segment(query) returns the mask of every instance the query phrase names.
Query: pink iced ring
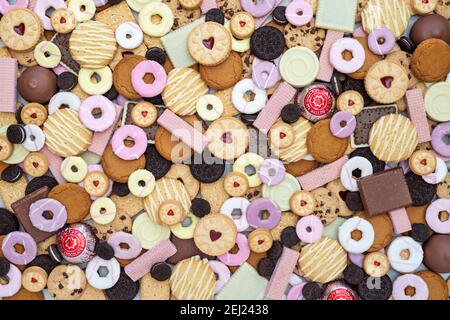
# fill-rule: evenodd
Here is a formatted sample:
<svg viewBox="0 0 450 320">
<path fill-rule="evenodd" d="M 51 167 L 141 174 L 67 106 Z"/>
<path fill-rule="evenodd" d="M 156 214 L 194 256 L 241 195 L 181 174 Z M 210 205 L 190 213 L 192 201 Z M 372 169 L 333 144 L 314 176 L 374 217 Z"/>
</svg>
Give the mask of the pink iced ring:
<svg viewBox="0 0 450 320">
<path fill-rule="evenodd" d="M 287 19 L 292 25 L 297 26 L 301 26 L 305 25 L 310 22 L 313 16 L 313 11 L 312 6 L 308 3 L 304 1 L 300 0 L 294 0 L 286 7 L 286 11 L 285 15 Z"/>
<path fill-rule="evenodd" d="M 356 118 L 350 113 L 346 111 L 340 111 L 333 115 L 330 122 L 330 127 L 331 133 L 335 136 L 339 138 L 346 138 L 350 136 L 354 132 L 356 128 Z"/>
<path fill-rule="evenodd" d="M 272 11 L 276 5 L 276 1 L 274 0 L 260 0 L 256 1 L 248 0 L 241 0 L 241 4 L 242 8 L 253 16 L 253 17 L 258 18 L 262 17 L 266 15 Z"/>
<path fill-rule="evenodd" d="M 432 203 L 427 209 L 425 218 L 427 223 L 432 230 L 437 233 L 444 234 L 450 234 L 450 219 L 444 220 L 446 221 L 441 221 L 440 216 L 440 212 L 450 212 L 450 199 L 438 199 Z"/>
<path fill-rule="evenodd" d="M 292 286 L 287 295 L 287 300 L 299 300 L 302 296 L 302 292 L 303 288 L 307 283 L 308 282 L 302 282 L 293 286 Z"/>
<path fill-rule="evenodd" d="M 37 246 L 35 240 L 26 232 L 15 231 L 6 235 L 6 236 L 3 240 L 1 249 L 5 258 L 12 263 L 18 265 L 25 265 L 33 261 L 36 256 L 37 252 Z M 23 246 L 24 250 L 21 254 L 17 252 L 14 246 L 18 244 Z"/>
<path fill-rule="evenodd" d="M 379 55 L 385 55 L 391 52 L 395 45 L 396 41 L 395 36 L 391 30 L 387 28 L 383 27 L 384 28 L 376 28 L 369 34 L 368 39 L 368 47 L 374 54 Z"/>
<path fill-rule="evenodd" d="M 0 12 L 3 16 L 4 15 L 9 11 L 13 9 L 22 8 L 27 8 L 28 6 L 29 1 L 27 0 L 18 0 L 14 3 L 16 4 L 11 4 L 6 0 L 0 0 Z"/>
<path fill-rule="evenodd" d="M 215 274 L 217 274 L 217 279 L 215 288 L 214 292 L 217 293 L 222 289 L 225 284 L 229 280 L 231 275 L 230 271 L 226 265 L 219 261 L 215 260 L 212 260 L 208 261 L 209 266 L 211 267 Z"/>
<path fill-rule="evenodd" d="M 259 88 L 266 89 L 274 86 L 277 82 L 281 80 L 281 76 L 277 66 L 274 62 L 270 61 L 262 61 L 257 64 L 253 63 L 252 72 L 252 78 L 253 80 Z"/>
<path fill-rule="evenodd" d="M 146 133 L 140 128 L 134 125 L 124 125 L 114 132 L 111 142 L 113 151 L 115 155 L 124 160 L 135 160 L 142 156 L 146 150 L 148 142 Z M 134 145 L 131 147 L 127 147 L 123 142 L 128 138 L 132 138 L 134 141 Z"/>
<path fill-rule="evenodd" d="M 443 140 L 447 137 L 450 137 L 450 122 L 446 122 L 448 123 L 443 123 L 436 126 L 432 133 L 431 139 L 432 137 L 431 143 L 433 148 L 438 154 L 443 156 L 446 157 L 450 157 L 450 144 L 448 144 Z"/>
<path fill-rule="evenodd" d="M 55 9 L 65 8 L 67 7 L 64 1 L 62 0 L 37 0 L 34 9 L 34 11 L 39 17 L 45 30 L 53 30 L 50 19 L 46 14 L 47 10 L 51 8 Z"/>
<path fill-rule="evenodd" d="M 308 216 L 304 217 L 299 220 L 296 226 L 296 232 L 299 238 L 302 242 L 309 243 L 313 243 L 319 240 L 322 236 L 324 227 L 321 221 L 317 216 L 313 215 Z"/>
<path fill-rule="evenodd" d="M 150 98 L 158 95 L 162 92 L 166 85 L 167 79 L 167 75 L 163 67 L 158 63 L 154 61 L 148 60 L 139 63 L 133 70 L 131 74 L 131 79 L 133 87 L 140 96 Z M 149 73 L 155 77 L 153 83 L 149 84 L 144 81 L 144 76 Z"/>
<path fill-rule="evenodd" d="M 8 283 L 4 284 L 0 282 L 0 297 L 9 297 L 14 295 L 20 290 L 22 282 L 22 275 L 20 271 L 15 265 L 11 264 L 10 263 L 10 268 L 8 273 L 6 275 L 7 280 L 8 278 Z"/>
<path fill-rule="evenodd" d="M 111 235 L 107 242 L 114 250 L 115 257 L 119 259 L 123 259 L 127 260 L 136 258 L 140 254 L 142 250 L 141 246 L 139 242 L 132 234 L 120 231 Z M 122 246 L 121 247 L 122 243 L 129 247 L 126 248 Z"/>
<path fill-rule="evenodd" d="M 262 228 L 270 230 L 277 226 L 281 218 L 281 211 L 278 205 L 273 201 L 267 198 L 261 198 L 254 201 L 248 206 L 247 213 L 247 220 L 250 226 L 254 228 Z M 265 211 L 269 213 L 269 217 L 266 219 L 261 218 L 260 214 Z"/>
<path fill-rule="evenodd" d="M 29 217 L 31 222 L 33 226 L 42 231 L 47 232 L 51 232 L 56 231 L 63 227 L 67 220 L 67 211 L 64 205 L 57 200 L 49 198 L 44 198 L 39 200 L 32 203 L 29 209 Z M 45 216 L 45 212 L 51 212 L 52 214 L 49 219 Z"/>
<path fill-rule="evenodd" d="M 338 71 L 346 74 L 355 72 L 361 68 L 364 64 L 365 60 L 365 52 L 363 46 L 356 40 L 352 38 L 343 38 L 338 40 L 332 45 L 330 53 L 330 61 L 334 68 Z M 343 55 L 344 51 L 348 51 L 352 53 L 352 58 L 348 61 L 344 59 Z"/>
<path fill-rule="evenodd" d="M 237 253 L 233 254 L 228 252 L 222 255 L 218 256 L 218 259 L 225 264 L 229 266 L 239 266 L 241 265 L 249 258 L 250 254 L 250 250 L 246 236 L 243 234 L 239 233 L 236 239 L 236 243 L 239 249 Z"/>
<path fill-rule="evenodd" d="M 116 114 L 116 110 L 112 102 L 107 98 L 101 95 L 95 95 L 87 98 L 82 102 L 79 111 L 79 117 L 84 126 L 93 131 L 102 132 L 112 126 L 115 120 Z M 92 112 L 98 107 L 101 111 L 100 117 L 95 117 Z"/>
</svg>

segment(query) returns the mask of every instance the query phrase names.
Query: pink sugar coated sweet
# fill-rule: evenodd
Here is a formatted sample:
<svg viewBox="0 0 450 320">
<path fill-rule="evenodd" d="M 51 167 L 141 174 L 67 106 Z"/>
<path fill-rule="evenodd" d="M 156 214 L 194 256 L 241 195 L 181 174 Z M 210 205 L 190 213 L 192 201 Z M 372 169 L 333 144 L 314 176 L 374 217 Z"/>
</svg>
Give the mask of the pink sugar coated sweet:
<svg viewBox="0 0 450 320">
<path fill-rule="evenodd" d="M 88 149 L 89 151 L 94 153 L 100 156 L 104 154 L 103 153 L 110 139 L 113 134 L 120 117 L 123 107 L 119 105 L 115 105 L 116 112 L 116 116 L 115 120 L 111 126 L 106 130 L 102 132 L 96 132 L 93 136 L 92 142 Z"/>
<path fill-rule="evenodd" d="M 275 91 L 269 100 L 266 105 L 259 114 L 256 120 L 252 125 L 265 134 L 267 134 L 280 115 L 283 107 L 289 103 L 289 102 L 294 96 L 297 90 L 285 82 L 282 82 Z"/>
<path fill-rule="evenodd" d="M 16 98 L 17 96 L 16 87 L 18 71 L 18 64 L 16 59 L 10 58 L 0 58 L 0 112 L 7 112 L 14 113 L 16 110 Z"/>
<path fill-rule="evenodd" d="M 411 230 L 412 229 L 410 221 L 405 208 L 401 208 L 389 212 L 390 217 L 393 224 L 394 230 L 396 234 L 400 234 Z"/>
<path fill-rule="evenodd" d="M 154 247 L 150 249 L 125 267 L 125 272 L 133 281 L 137 281 L 150 271 L 151 268 L 155 263 L 164 261 L 173 255 L 177 252 L 175 245 L 169 240 L 165 240 L 160 242 Z"/>
<path fill-rule="evenodd" d="M 297 178 L 301 185 L 303 190 L 311 191 L 320 187 L 330 182 L 339 178 L 341 170 L 344 165 L 348 160 L 348 156 L 344 156 L 336 161 L 316 169 L 302 176 Z"/>
<path fill-rule="evenodd" d="M 265 297 L 271 299 L 278 300 L 282 299 L 285 291 L 289 282 L 289 279 L 293 272 L 297 263 L 299 256 L 299 252 L 288 248 L 284 247 L 281 256 L 278 261 L 266 289 Z"/>
<path fill-rule="evenodd" d="M 416 128 L 418 135 L 419 143 L 431 141 L 431 137 L 430 130 L 428 124 L 427 117 L 425 109 L 425 105 L 421 89 L 413 89 L 406 92 L 406 98 L 408 109 L 409 114 L 412 122 Z"/>
<path fill-rule="evenodd" d="M 163 127 L 167 130 L 172 133 L 172 135 L 181 140 L 185 144 L 193 149 L 196 153 L 202 153 L 208 144 L 207 138 L 199 131 L 190 125 L 179 117 L 174 113 L 167 108 L 162 115 L 158 118 L 157 123 Z"/>
<path fill-rule="evenodd" d="M 334 69 L 330 62 L 330 53 L 332 45 L 339 39 L 343 38 L 344 34 L 343 32 L 336 31 L 332 30 L 328 30 L 322 50 L 319 61 L 320 62 L 319 73 L 317 79 L 322 81 L 329 82 L 331 79 Z"/>
</svg>

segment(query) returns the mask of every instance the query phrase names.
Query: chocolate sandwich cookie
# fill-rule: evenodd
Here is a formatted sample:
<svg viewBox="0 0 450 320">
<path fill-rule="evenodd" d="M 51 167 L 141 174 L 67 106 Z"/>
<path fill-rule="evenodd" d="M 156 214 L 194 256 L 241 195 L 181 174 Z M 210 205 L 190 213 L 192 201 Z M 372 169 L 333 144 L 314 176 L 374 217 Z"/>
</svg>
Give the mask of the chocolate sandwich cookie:
<svg viewBox="0 0 450 320">
<path fill-rule="evenodd" d="M 279 57 L 283 53 L 285 45 L 285 40 L 283 35 L 280 31 L 275 28 L 269 26 L 265 26 L 259 28 L 255 30 L 251 37 L 250 41 L 250 45 L 252 53 L 257 57 L 263 60 L 273 60 Z"/>
</svg>

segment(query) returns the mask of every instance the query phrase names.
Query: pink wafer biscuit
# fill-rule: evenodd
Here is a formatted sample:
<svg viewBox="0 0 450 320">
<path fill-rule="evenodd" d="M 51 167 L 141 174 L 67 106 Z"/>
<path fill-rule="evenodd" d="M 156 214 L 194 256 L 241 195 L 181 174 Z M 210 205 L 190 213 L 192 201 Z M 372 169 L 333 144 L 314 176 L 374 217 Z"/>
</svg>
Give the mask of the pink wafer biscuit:
<svg viewBox="0 0 450 320">
<path fill-rule="evenodd" d="M 288 248 L 284 247 L 282 254 L 277 263 L 274 271 L 266 288 L 265 297 L 271 299 L 277 300 L 281 300 L 287 287 L 291 276 L 299 258 L 299 252 Z"/>
<path fill-rule="evenodd" d="M 216 0 L 203 0 L 203 1 L 200 8 L 203 14 L 206 14 L 210 9 L 217 8 Z"/>
<path fill-rule="evenodd" d="M 401 208 L 389 212 L 390 217 L 393 224 L 394 230 L 396 234 L 400 234 L 411 230 L 412 228 L 407 212 L 405 208 Z"/>
<path fill-rule="evenodd" d="M 113 133 L 120 118 L 121 112 L 123 108 L 123 107 L 119 105 L 115 105 L 116 111 L 116 117 L 111 127 L 106 130 L 102 132 L 97 132 L 93 135 L 93 139 L 91 144 L 88 149 L 89 151 L 94 153 L 100 156 L 102 155 Z"/>
<path fill-rule="evenodd" d="M 49 169 L 52 174 L 56 180 L 60 183 L 65 183 L 66 181 L 62 175 L 61 170 L 61 166 L 63 159 L 57 155 L 56 155 L 50 151 L 47 147 L 48 146 L 44 146 L 41 150 L 40 152 L 46 156 L 48 160 L 49 164 Z"/>
<path fill-rule="evenodd" d="M 339 39 L 343 38 L 344 34 L 343 32 L 336 31 L 332 30 L 328 30 L 319 60 L 320 64 L 319 71 L 317 79 L 327 82 L 329 82 L 332 76 L 334 69 L 330 62 L 330 53 L 332 45 Z"/>
<path fill-rule="evenodd" d="M 276 0 L 276 1 L 272 9 L 269 13 L 264 16 L 260 18 L 255 18 L 255 27 L 258 28 L 262 25 L 263 25 L 265 21 L 266 21 L 269 16 L 271 16 L 272 12 L 275 8 L 276 7 L 283 1 L 281 0 Z"/>
<path fill-rule="evenodd" d="M 419 143 L 431 141 L 431 137 L 430 130 L 428 124 L 427 117 L 425 109 L 425 105 L 421 89 L 413 89 L 407 91 L 406 95 L 406 99 L 409 113 L 411 120 L 416 128 L 418 135 Z"/>
<path fill-rule="evenodd" d="M 173 255 L 177 252 L 175 245 L 169 240 L 165 240 L 160 242 L 154 247 L 149 250 L 137 258 L 125 267 L 125 273 L 134 281 L 136 281 L 143 277 L 145 274 L 149 273 L 151 268 L 153 264 L 164 261 Z"/>
<path fill-rule="evenodd" d="M 18 69 L 17 59 L 12 58 L 0 58 L 0 112 L 16 112 L 16 96 L 17 98 L 16 88 Z"/>
<path fill-rule="evenodd" d="M 341 170 L 344 164 L 348 161 L 348 157 L 344 156 L 334 162 L 321 167 L 310 172 L 304 175 L 297 178 L 301 185 L 303 190 L 310 191 L 318 188 L 340 177 Z"/>
<path fill-rule="evenodd" d="M 366 32 L 364 31 L 363 27 L 360 27 L 356 29 L 353 33 L 353 37 L 363 37 L 367 38 L 368 36 Z"/>
<path fill-rule="evenodd" d="M 163 127 L 167 130 L 172 133 L 172 135 L 181 140 L 185 144 L 193 149 L 196 153 L 202 153 L 205 148 L 208 144 L 208 140 L 201 132 L 197 130 L 179 117 L 174 113 L 167 108 L 162 115 L 158 118 L 157 123 Z"/>
<path fill-rule="evenodd" d="M 266 135 L 272 126 L 276 121 L 280 115 L 281 111 L 285 105 L 287 105 L 294 96 L 297 90 L 285 82 L 282 82 L 277 88 L 269 100 L 266 105 L 259 114 L 253 125 L 255 127 Z"/>
</svg>

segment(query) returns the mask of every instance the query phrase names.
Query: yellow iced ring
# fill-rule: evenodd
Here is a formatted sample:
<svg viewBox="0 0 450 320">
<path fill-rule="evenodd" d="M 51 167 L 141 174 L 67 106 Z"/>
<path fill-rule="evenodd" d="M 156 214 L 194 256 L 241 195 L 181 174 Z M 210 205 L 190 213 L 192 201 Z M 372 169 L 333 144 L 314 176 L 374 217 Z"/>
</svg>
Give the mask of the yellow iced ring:
<svg viewBox="0 0 450 320">
<path fill-rule="evenodd" d="M 159 2 L 150 2 L 140 11 L 138 20 L 140 26 L 144 33 L 150 36 L 160 37 L 170 32 L 174 22 L 174 16 L 169 6 L 163 3 Z M 152 16 L 160 16 L 161 20 L 159 24 L 155 24 L 152 20 Z"/>
<path fill-rule="evenodd" d="M 107 92 L 112 87 L 113 81 L 112 72 L 110 68 L 107 66 L 102 68 L 96 69 L 85 68 L 81 68 L 78 75 L 78 82 L 82 90 L 86 93 L 90 95 L 101 95 Z M 98 75 L 99 79 L 98 83 L 92 80 L 92 79 L 96 75 Z"/>
</svg>

